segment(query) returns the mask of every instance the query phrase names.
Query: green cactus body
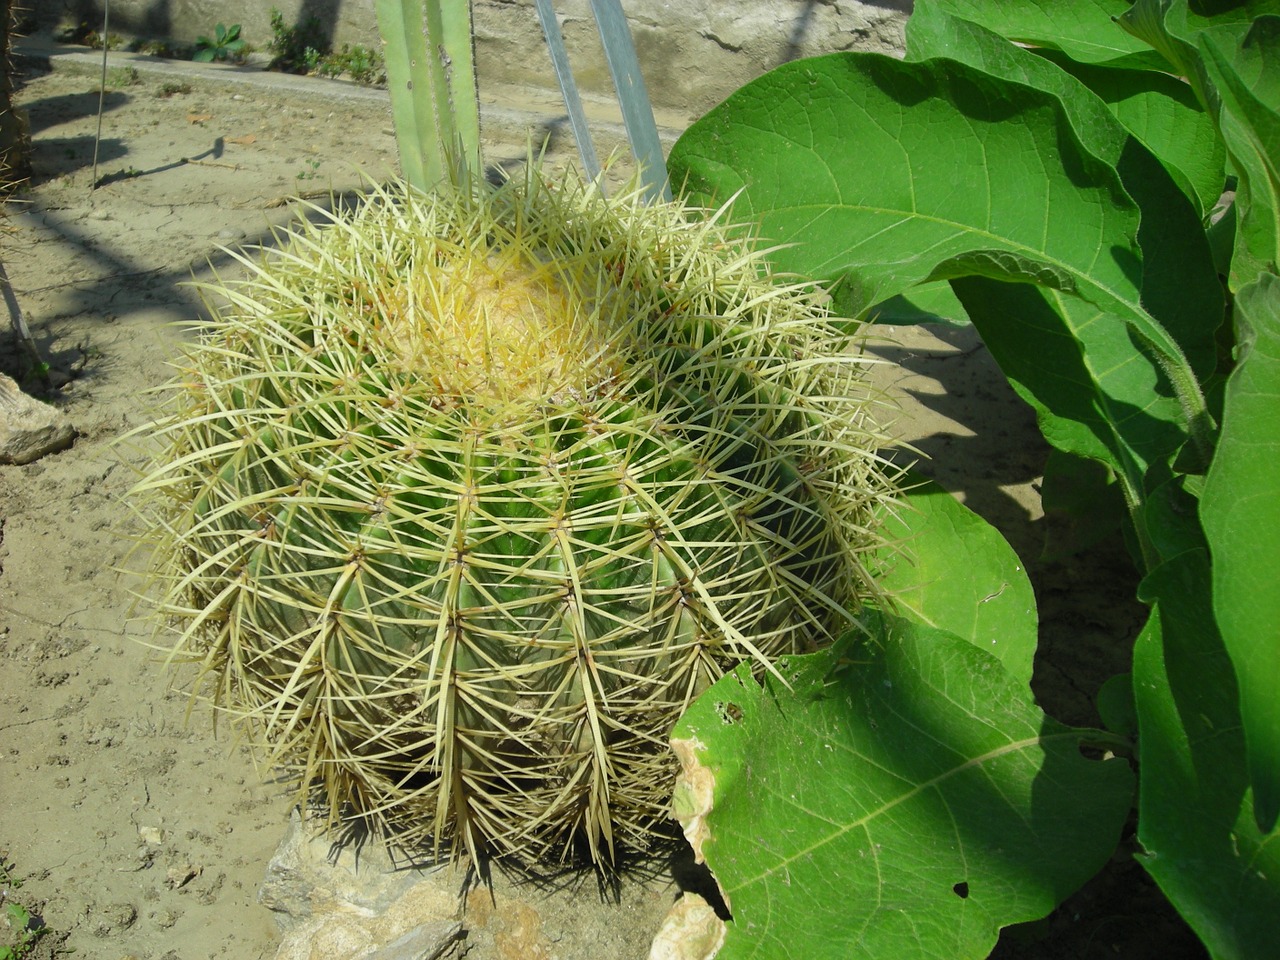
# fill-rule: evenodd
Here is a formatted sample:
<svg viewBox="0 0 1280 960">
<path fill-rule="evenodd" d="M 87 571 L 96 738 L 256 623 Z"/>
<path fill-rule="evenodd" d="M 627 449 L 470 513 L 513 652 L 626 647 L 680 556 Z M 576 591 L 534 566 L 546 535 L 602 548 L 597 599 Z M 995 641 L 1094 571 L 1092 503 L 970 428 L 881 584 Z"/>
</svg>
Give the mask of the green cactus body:
<svg viewBox="0 0 1280 960">
<path fill-rule="evenodd" d="M 714 221 L 693 221 L 679 205 L 646 206 L 634 192 L 609 200 L 571 178 L 554 187 L 535 173 L 497 188 L 435 192 L 375 191 L 357 211 L 301 231 L 219 295 L 227 301 L 191 351 L 173 390 L 171 416 L 156 427 L 166 446 L 138 488 L 156 533 L 150 573 L 160 584 L 159 610 L 181 628 L 176 653 L 198 661 L 205 687 L 310 788 L 322 785 L 333 815 L 370 815 L 404 845 L 547 856 L 584 837 L 595 862 L 607 865 L 618 847 L 640 847 L 667 811 L 675 764 L 665 743 L 673 722 L 700 691 L 735 664 L 813 648 L 844 627 L 859 598 L 874 588 L 859 559 L 876 546 L 877 513 L 891 493 L 857 365 L 811 290 L 767 277 L 761 258 Z"/>
</svg>

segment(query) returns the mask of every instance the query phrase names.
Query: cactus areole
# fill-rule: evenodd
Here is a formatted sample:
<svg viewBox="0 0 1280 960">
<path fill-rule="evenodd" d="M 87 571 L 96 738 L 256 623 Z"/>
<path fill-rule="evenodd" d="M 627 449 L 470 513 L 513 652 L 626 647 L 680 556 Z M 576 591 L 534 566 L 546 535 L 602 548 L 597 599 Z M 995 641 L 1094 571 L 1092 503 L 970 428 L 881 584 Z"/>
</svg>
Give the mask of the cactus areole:
<svg viewBox="0 0 1280 960">
<path fill-rule="evenodd" d="M 770 277 L 760 254 L 723 225 L 674 204 L 645 205 L 635 189 L 610 199 L 571 176 L 551 183 L 535 170 L 496 189 L 375 189 L 357 209 L 296 230 L 239 281 L 213 290 L 220 302 L 172 383 L 168 416 L 152 427 L 164 446 L 134 493 L 153 533 L 149 576 L 162 622 L 179 631 L 173 655 L 200 665 L 195 687 L 246 724 L 252 738 L 337 817 L 367 817 L 404 849 L 506 853 L 527 860 L 579 850 L 607 869 L 620 849 L 642 848 L 667 813 L 676 764 L 666 736 L 691 699 L 735 664 L 814 648 L 838 633 L 872 585 L 862 561 L 876 545 L 877 514 L 891 495 L 858 359 L 831 325 L 816 291 Z"/>
</svg>

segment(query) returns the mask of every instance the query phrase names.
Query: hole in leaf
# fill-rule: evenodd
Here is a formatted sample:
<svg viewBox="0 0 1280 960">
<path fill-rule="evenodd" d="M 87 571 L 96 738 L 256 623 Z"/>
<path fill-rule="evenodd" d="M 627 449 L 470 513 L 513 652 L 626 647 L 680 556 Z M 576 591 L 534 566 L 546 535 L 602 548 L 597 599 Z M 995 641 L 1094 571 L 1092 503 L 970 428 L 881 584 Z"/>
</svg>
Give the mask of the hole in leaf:
<svg viewBox="0 0 1280 960">
<path fill-rule="evenodd" d="M 1080 742 L 1077 747 L 1079 752 L 1085 759 L 1096 762 L 1108 759 L 1112 755 L 1109 751 L 1096 745 L 1086 742 Z"/>
<path fill-rule="evenodd" d="M 952 889 L 955 894 L 962 899 L 967 899 L 969 895 L 969 887 L 968 883 L 962 881 L 954 885 Z"/>
<path fill-rule="evenodd" d="M 730 725 L 736 723 L 742 719 L 743 713 L 742 708 L 731 702 L 715 702 L 715 708 L 716 712 L 724 724 Z"/>
</svg>

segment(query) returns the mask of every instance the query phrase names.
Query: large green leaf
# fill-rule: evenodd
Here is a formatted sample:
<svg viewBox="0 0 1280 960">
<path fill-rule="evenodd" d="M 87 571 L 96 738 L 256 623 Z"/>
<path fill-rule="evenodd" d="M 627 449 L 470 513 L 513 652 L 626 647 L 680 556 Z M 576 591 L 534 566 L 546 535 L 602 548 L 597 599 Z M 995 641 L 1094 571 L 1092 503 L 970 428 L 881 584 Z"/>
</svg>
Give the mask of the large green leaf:
<svg viewBox="0 0 1280 960">
<path fill-rule="evenodd" d="M 1139 839 L 1146 852 L 1142 864 L 1218 960 L 1254 960 L 1274 956 L 1280 937 L 1280 834 L 1261 835 L 1256 824 L 1248 785 L 1235 679 L 1211 613 L 1209 560 L 1204 549 L 1187 550 L 1153 570 L 1143 582 L 1143 597 L 1154 604 L 1152 616 L 1135 645 L 1133 679 L 1139 721 L 1140 769 Z"/>
<path fill-rule="evenodd" d="M 1075 129 L 1087 142 L 1099 134 L 1122 146 L 1108 124 L 1098 122 L 1097 105 L 1081 95 L 1068 81 L 1068 75 L 1087 87 L 1103 102 L 1121 124 L 1165 163 L 1196 197 L 1201 212 L 1213 207 L 1223 189 L 1225 153 L 1213 122 L 1185 83 L 1167 74 L 1147 69 L 1129 69 L 1081 62 L 1055 50 L 1041 49 L 1038 56 L 982 25 L 961 18 L 954 3 L 934 0 L 919 3 L 907 25 L 907 57 L 913 59 L 947 56 L 980 67 L 992 74 L 1030 84 L 1060 96 L 1069 110 L 1076 105 Z M 1125 35 L 1109 18 L 1102 27 L 1108 34 Z M 1118 153 L 1113 153 L 1109 162 L 1118 165 Z M 1129 43 L 1146 46 L 1131 38 Z"/>
<path fill-rule="evenodd" d="M 1280 229 L 1280 182 L 1276 170 L 1280 147 L 1280 5 L 1273 0 L 1190 5 L 1184 0 L 1138 0 L 1119 22 L 1128 30 L 1161 51 L 1175 66 L 1175 72 L 1188 78 L 1198 97 L 1216 121 L 1240 181 L 1237 202 L 1240 212 L 1232 274 L 1232 287 L 1239 290 L 1261 271 L 1275 271 Z"/>
<path fill-rule="evenodd" d="M 1262 17 L 1246 29 L 1226 27 L 1204 31 L 1199 37 L 1199 49 L 1209 77 L 1222 104 L 1220 127 L 1238 177 L 1238 227 L 1231 274 L 1233 288 L 1239 290 L 1264 272 L 1275 272 L 1280 258 L 1280 50 L 1280 16 Z"/>
<path fill-rule="evenodd" d="M 1110 68 L 1077 63 L 1059 56 L 1047 56 L 1048 60 L 1081 82 L 1106 103 L 1117 120 L 1159 159 L 1194 201 L 1201 216 L 1206 216 L 1218 202 L 1226 181 L 1225 165 L 1226 153 L 1213 121 L 1184 81 L 1164 73 Z"/>
<path fill-rule="evenodd" d="M 965 639 L 909 621 L 889 618 L 871 623 L 872 642 L 788 659 L 779 666 L 791 689 L 769 677 L 759 686 L 745 669 L 722 679 L 697 701 L 672 734 L 685 769 L 674 802 L 685 827 L 718 880 L 733 915 L 719 960 L 747 958 L 838 960 L 963 960 L 987 956 L 1002 926 L 1043 916 L 1101 866 L 1111 853 L 1132 800 L 1132 776 L 1125 760 L 1088 761 L 1079 750 L 1091 733 L 1062 727 L 1038 711 L 1025 684 L 1007 673 L 996 659 Z"/>
<path fill-rule="evenodd" d="M 1045 464 L 1041 490 L 1041 503 L 1045 514 L 1046 534 L 1043 556 L 1049 559 L 1063 559 L 1098 543 L 1116 537 L 1122 530 L 1127 511 L 1113 472 L 1095 461 L 1070 454 L 1055 448 L 1051 450 Z"/>
<path fill-rule="evenodd" d="M 885 549 L 887 570 L 878 582 L 892 596 L 896 613 L 963 637 L 998 658 L 1012 676 L 1030 685 L 1038 634 L 1038 620 L 1034 592 L 1021 560 L 997 530 L 936 484 L 917 480 L 904 497 L 903 508 L 886 522 L 884 533 L 893 546 Z"/>
<path fill-rule="evenodd" d="M 1172 65 L 1171 74 L 1187 78 L 1195 90 L 1200 101 L 1216 113 L 1216 103 L 1210 85 L 1206 84 L 1204 69 L 1197 47 L 1200 35 L 1208 29 L 1246 27 L 1257 18 L 1280 13 L 1276 0 L 1217 0 L 1192 4 L 1185 0 L 1134 0 L 1131 7 L 1116 18 L 1119 26 L 1157 51 Z"/>
<path fill-rule="evenodd" d="M 921 323 L 943 324 L 957 327 L 967 325 L 968 321 L 962 307 L 954 295 L 948 282 L 939 281 L 918 285 L 905 294 L 897 295 L 874 306 L 868 313 L 868 317 L 873 323 L 905 325 Z"/>
<path fill-rule="evenodd" d="M 934 10 L 933 4 L 921 4 L 907 25 L 908 58 L 944 57 L 959 60 L 994 76 L 1032 86 L 1057 98 L 1081 146 L 1116 170 L 1126 191 L 1137 203 L 1142 216 L 1137 236 L 1142 258 L 1141 303 L 1178 342 L 1194 371 L 1205 377 L 1216 365 L 1215 332 L 1223 317 L 1223 293 L 1209 244 L 1202 228 L 1202 207 L 1175 180 L 1166 161 L 1151 151 L 1147 141 L 1207 168 L 1202 185 L 1210 205 L 1217 201 L 1224 183 L 1223 150 L 1212 120 L 1200 109 L 1186 85 L 1167 76 L 1138 71 L 1074 66 L 1125 108 L 1119 111 L 1082 80 L 1041 56 L 1036 56 L 983 27 Z"/>
<path fill-rule="evenodd" d="M 1129 0 L 1040 0 L 1036 2 L 1011 2 L 1007 0 L 928 0 L 928 5 L 982 25 L 988 29 L 1023 44 L 1061 51 L 1072 59 L 1081 62 L 1167 71 L 1168 63 L 1149 46 L 1136 40 L 1115 27 L 1114 19 L 1129 9 Z M 926 5 L 923 1 L 916 4 L 917 11 Z"/>
<path fill-rule="evenodd" d="M 702 201 L 720 203 L 741 191 L 733 208 L 735 218 L 756 224 L 765 239 L 787 245 L 772 255 L 780 268 L 841 286 L 841 305 L 861 310 L 940 273 L 980 272 L 1035 281 L 1126 309 L 1140 309 L 1140 254 L 1136 241 L 1140 215 L 1114 169 L 1078 144 L 1055 97 L 948 60 L 908 63 L 874 54 L 835 54 L 786 64 L 740 89 L 682 134 L 669 159 L 674 181 Z"/>
<path fill-rule="evenodd" d="M 1115 19 L 1121 28 L 1159 51 L 1174 68 L 1175 74 L 1188 75 L 1191 64 L 1198 34 L 1216 26 L 1248 24 L 1257 17 L 1278 12 L 1276 0 L 1192 0 L 1131 0 L 1130 7 Z"/>
<path fill-rule="evenodd" d="M 1280 605 L 1280 295 L 1280 278 L 1267 273 L 1239 292 L 1235 305 L 1240 347 L 1237 367 L 1228 381 L 1222 432 L 1201 500 L 1201 513 L 1213 560 L 1213 608 L 1239 687 L 1245 741 L 1259 827 L 1272 830 L 1280 813 Z"/>
<path fill-rule="evenodd" d="M 763 236 L 786 245 L 773 254 L 778 267 L 836 285 L 837 304 L 854 311 L 904 292 L 917 282 L 975 275 L 1035 284 L 1056 293 L 1074 337 L 1089 338 L 1100 317 L 1122 325 L 1156 356 L 1180 400 L 1184 421 L 1202 435 L 1204 402 L 1181 347 L 1144 307 L 1144 271 L 1137 240 L 1141 211 L 1125 191 L 1118 171 L 1080 143 L 1059 97 L 949 60 L 906 63 L 870 54 L 838 54 L 787 64 L 743 88 L 684 133 L 670 156 L 674 179 L 705 201 L 738 195 L 732 214 L 745 222 L 758 222 Z"/>
<path fill-rule="evenodd" d="M 1185 552 L 1204 549 L 1205 545 L 1204 532 L 1198 520 L 1198 501 L 1194 485 L 1203 478 L 1175 474 L 1164 482 L 1156 485 L 1146 499 L 1140 510 L 1131 515 L 1134 524 L 1144 532 L 1152 549 L 1155 560 L 1152 568 Z"/>
<path fill-rule="evenodd" d="M 1129 507 L 1136 509 L 1145 497 L 1146 477 L 1154 464 L 1167 460 L 1183 441 L 1179 410 L 1161 383 L 1160 372 L 1137 348 L 1124 324 L 1101 313 L 1091 316 L 1072 309 L 1077 304 L 1052 302 L 1053 294 L 1025 284 L 1002 283 L 979 277 L 952 280 L 954 290 L 1012 386 L 1036 411 L 1041 432 L 1056 449 L 1106 463 L 1116 474 Z M 1088 337 L 1078 335 L 1081 328 L 1088 329 Z"/>
</svg>

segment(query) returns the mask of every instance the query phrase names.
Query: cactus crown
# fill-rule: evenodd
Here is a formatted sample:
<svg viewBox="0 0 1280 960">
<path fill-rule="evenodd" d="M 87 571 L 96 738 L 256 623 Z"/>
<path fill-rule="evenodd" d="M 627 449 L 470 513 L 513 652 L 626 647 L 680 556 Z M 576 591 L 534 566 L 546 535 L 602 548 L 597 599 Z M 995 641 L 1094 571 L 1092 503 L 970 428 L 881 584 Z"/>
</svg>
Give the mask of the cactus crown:
<svg viewBox="0 0 1280 960">
<path fill-rule="evenodd" d="M 406 188 L 375 189 L 358 210 L 294 232 L 243 281 L 212 290 L 223 301 L 172 385 L 170 415 L 153 428 L 165 445 L 136 491 L 154 534 L 150 569 L 162 615 L 180 629 L 173 653 L 199 663 L 199 688 L 246 722 L 273 762 L 294 765 L 304 789 L 320 789 L 332 816 L 369 815 L 403 846 L 547 856 L 584 837 L 592 860 L 608 866 L 617 847 L 641 847 L 666 812 L 675 763 L 665 745 L 670 727 L 697 694 L 735 663 L 809 649 L 834 635 L 874 585 L 861 560 L 877 546 L 877 513 L 892 495 L 858 362 L 828 321 L 816 291 L 769 276 L 759 253 L 714 218 L 696 218 L 678 204 L 645 205 L 636 189 L 608 200 L 571 176 L 553 186 L 535 170 L 500 187 L 421 194 Z"/>
</svg>

